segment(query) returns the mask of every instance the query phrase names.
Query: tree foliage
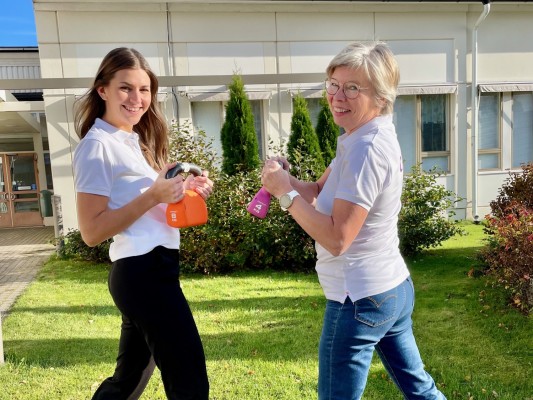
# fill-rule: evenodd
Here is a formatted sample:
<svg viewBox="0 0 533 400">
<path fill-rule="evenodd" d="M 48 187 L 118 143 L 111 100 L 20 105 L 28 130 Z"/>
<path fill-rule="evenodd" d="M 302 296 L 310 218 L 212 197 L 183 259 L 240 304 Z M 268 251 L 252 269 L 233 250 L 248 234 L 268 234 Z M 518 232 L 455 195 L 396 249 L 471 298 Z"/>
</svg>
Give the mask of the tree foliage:
<svg viewBox="0 0 533 400">
<path fill-rule="evenodd" d="M 320 100 L 321 109 L 318 115 L 316 128 L 316 132 L 321 150 L 325 165 L 327 167 L 335 156 L 336 147 L 340 129 L 335 123 L 327 99 L 324 94 Z"/>
<path fill-rule="evenodd" d="M 404 186 L 402 194 L 402 208 L 399 216 L 398 227 L 401 253 L 406 256 L 411 256 L 433 247 L 440 245 L 443 241 L 464 232 L 452 219 L 455 214 L 451 208 L 456 202 L 460 201 L 452 191 L 448 190 L 442 185 L 437 184 L 437 178 L 442 175 L 434 169 L 426 173 L 422 169 L 420 164 L 412 167 L 411 174 L 405 178 Z"/>
<path fill-rule="evenodd" d="M 315 262 L 314 240 L 299 226 L 289 214 L 281 210 L 278 202 L 273 198 L 267 216 L 263 219 L 256 218 L 246 211 L 246 207 L 260 187 L 260 167 L 250 171 L 239 171 L 230 176 L 219 170 L 220 158 L 212 148 L 212 140 L 201 131 L 196 131 L 189 125 L 173 126 L 170 138 L 170 152 L 172 160 L 192 162 L 209 171 L 215 187 L 214 194 L 207 199 L 208 224 L 181 229 L 180 260 L 182 270 L 212 274 L 254 269 L 267 269 L 291 271 L 313 271 Z M 437 246 L 440 242 L 458 232 L 457 226 L 446 219 L 446 211 L 453 203 L 453 194 L 435 183 L 436 176 L 424 173 L 418 168 L 407 178 L 402 198 L 403 209 L 398 222 L 403 253 L 413 254 L 425 248 Z M 63 237 L 64 244 L 63 257 L 80 257 L 99 262 L 108 261 L 108 249 L 112 239 L 90 249 L 83 241 L 78 230 Z M 321 158 L 319 163 L 314 155 L 307 154 L 299 147 L 295 147 L 292 173 L 300 180 L 313 181 L 322 174 L 324 167 Z"/>
<path fill-rule="evenodd" d="M 311 120 L 305 99 L 298 93 L 293 100 L 293 112 L 291 122 L 291 131 L 287 145 L 288 161 L 292 164 L 296 163 L 296 151 L 311 157 L 316 160 L 319 169 L 324 171 L 324 162 L 317 136 L 312 125 Z"/>
<path fill-rule="evenodd" d="M 250 103 L 246 96 L 242 79 L 239 75 L 234 75 L 231 85 L 229 86 L 230 94 L 230 98 L 226 106 L 226 111 L 225 120 L 221 130 L 221 141 L 223 154 L 222 167 L 222 172 L 229 175 L 233 175 L 240 171 L 252 171 L 260 165 L 260 160 L 258 152 L 258 144 L 254 124 L 254 119 Z"/>
<path fill-rule="evenodd" d="M 208 213 L 208 224 L 183 229 L 181 233 L 180 260 L 183 270 L 199 272 L 207 274 L 231 272 L 248 269 L 268 269 L 292 271 L 313 271 L 315 259 L 314 242 L 288 214 L 281 210 L 277 201 L 272 199 L 267 217 L 263 219 L 256 218 L 247 212 L 246 207 L 260 187 L 260 167 L 250 171 L 239 171 L 232 175 L 214 171 L 209 175 L 214 177 L 215 189 L 207 201 Z M 196 134 L 197 140 L 190 140 L 190 134 L 182 127 L 176 127 L 173 132 L 171 149 L 184 149 L 191 154 L 190 159 L 206 160 L 205 164 L 210 164 L 213 159 L 209 140 L 200 132 Z M 297 164 L 307 174 L 317 175 L 311 169 L 315 164 L 309 156 Z M 303 180 L 310 176 L 298 176 Z M 212 168 L 217 168 L 215 159 Z"/>
<path fill-rule="evenodd" d="M 508 207 L 513 204 L 520 204 L 525 208 L 533 210 L 533 163 L 521 165 L 521 173 L 510 172 L 508 177 L 499 190 L 497 198 L 490 203 L 491 211 L 492 215 L 498 218 L 503 217 L 512 211 L 512 207 Z"/>
</svg>

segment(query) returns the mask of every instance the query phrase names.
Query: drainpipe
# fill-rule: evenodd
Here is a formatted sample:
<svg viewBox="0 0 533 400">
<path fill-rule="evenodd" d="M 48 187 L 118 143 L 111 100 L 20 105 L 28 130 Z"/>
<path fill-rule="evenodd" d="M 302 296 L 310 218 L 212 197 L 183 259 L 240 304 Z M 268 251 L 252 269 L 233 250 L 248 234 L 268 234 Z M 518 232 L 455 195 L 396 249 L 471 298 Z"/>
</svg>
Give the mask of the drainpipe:
<svg viewBox="0 0 533 400">
<path fill-rule="evenodd" d="M 490 0 L 482 0 L 484 7 L 482 14 L 479 17 L 473 29 L 472 36 L 472 83 L 471 88 L 472 118 L 471 124 L 472 156 L 472 214 L 475 223 L 479 223 L 478 206 L 477 202 L 478 194 L 478 139 L 477 134 L 478 126 L 478 104 L 477 81 L 477 31 L 479 26 L 484 20 L 490 12 Z"/>
<path fill-rule="evenodd" d="M 172 28 L 171 17 L 169 8 L 169 4 L 167 1 L 166 6 L 167 30 L 167 55 L 169 59 L 169 75 L 173 77 L 175 73 L 174 68 L 174 58 L 173 43 Z M 180 125 L 179 120 L 179 104 L 175 86 L 171 86 L 172 103 L 175 107 L 173 107 L 173 116 L 175 119 L 177 125 Z"/>
</svg>

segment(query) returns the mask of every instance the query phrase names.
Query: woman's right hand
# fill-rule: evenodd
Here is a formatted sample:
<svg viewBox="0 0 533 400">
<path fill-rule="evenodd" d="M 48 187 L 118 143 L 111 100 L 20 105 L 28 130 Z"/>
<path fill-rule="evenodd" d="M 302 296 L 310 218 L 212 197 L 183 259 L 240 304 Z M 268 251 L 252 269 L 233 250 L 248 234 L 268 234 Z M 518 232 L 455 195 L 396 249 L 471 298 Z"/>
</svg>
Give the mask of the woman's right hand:
<svg viewBox="0 0 533 400">
<path fill-rule="evenodd" d="M 154 197 L 158 203 L 178 203 L 184 196 L 185 189 L 183 176 L 179 174 L 172 178 L 168 179 L 166 177 L 167 171 L 176 165 L 176 162 L 165 165 L 167 166 L 161 170 L 152 186 L 150 188 Z"/>
<path fill-rule="evenodd" d="M 127 204 L 117 209 L 108 208 L 109 197 L 85 193 L 77 193 L 77 200 L 78 222 L 83 239 L 88 246 L 94 246 L 124 230 L 128 227 L 154 206 L 163 203 L 175 203 L 183 199 L 185 190 L 183 177 L 179 174 L 174 178 L 166 179 L 166 172 L 177 164 L 171 163 L 161 170 L 153 184 L 145 191 Z"/>
</svg>

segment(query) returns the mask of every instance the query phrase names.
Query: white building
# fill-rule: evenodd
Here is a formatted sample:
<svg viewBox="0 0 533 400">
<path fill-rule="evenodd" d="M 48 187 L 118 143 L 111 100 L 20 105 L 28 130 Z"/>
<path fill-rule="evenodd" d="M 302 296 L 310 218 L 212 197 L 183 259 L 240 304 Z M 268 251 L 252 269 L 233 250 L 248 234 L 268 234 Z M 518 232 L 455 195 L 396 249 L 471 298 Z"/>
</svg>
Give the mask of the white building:
<svg viewBox="0 0 533 400">
<path fill-rule="evenodd" d="M 191 121 L 218 142 L 232 73 L 242 74 L 252 104 L 263 157 L 268 154 L 267 143 L 271 140 L 277 143 L 289 136 L 293 94 L 299 91 L 308 98 L 311 111 L 316 110 L 328 62 L 342 47 L 353 41 L 381 40 L 387 42 L 397 57 L 401 71 L 399 96 L 395 106 L 395 119 L 407 169 L 421 161 L 425 167 L 437 165 L 448 173 L 440 181 L 465 200 L 456 205 L 458 218 L 483 218 L 503 181 L 524 162 L 533 160 L 533 1 L 521 1 L 452 1 L 249 1 L 119 0 L 97 2 L 90 0 L 34 0 L 42 80 L 17 81 L 0 77 L 0 89 L 43 89 L 46 128 L 52 172 L 54 197 L 61 200 L 64 229 L 77 227 L 72 168 L 72 154 L 78 142 L 73 126 L 73 102 L 90 83 L 102 58 L 110 49 L 121 46 L 134 47 L 143 53 L 161 80 L 160 98 L 169 120 Z M 16 109 L 30 111 L 28 103 Z"/>
<path fill-rule="evenodd" d="M 18 226 L 53 225 L 50 191 L 53 186 L 51 173 L 44 105 L 42 89 L 22 89 L 9 91 L 0 86 L 0 228 Z M 24 80 L 40 78 L 39 56 L 37 48 L 0 48 L 0 80 L 8 80 L 15 79 Z"/>
</svg>

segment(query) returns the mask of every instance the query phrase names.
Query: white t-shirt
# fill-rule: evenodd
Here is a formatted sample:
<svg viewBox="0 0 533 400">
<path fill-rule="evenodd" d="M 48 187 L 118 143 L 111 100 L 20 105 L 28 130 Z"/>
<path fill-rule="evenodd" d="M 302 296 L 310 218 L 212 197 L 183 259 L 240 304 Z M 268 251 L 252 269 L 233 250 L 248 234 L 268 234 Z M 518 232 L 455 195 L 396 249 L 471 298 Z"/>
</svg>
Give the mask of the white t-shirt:
<svg viewBox="0 0 533 400">
<path fill-rule="evenodd" d="M 108 208 L 117 209 L 123 207 L 149 188 L 157 178 L 158 174 L 146 161 L 139 146 L 139 136 L 135 133 L 130 133 L 120 130 L 100 119 L 96 119 L 95 123 L 76 148 L 74 156 L 75 191 L 109 197 Z M 114 236 L 109 253 L 111 261 L 126 257 L 146 254 L 158 245 L 179 250 L 180 238 L 179 230 L 166 224 L 166 210 L 167 204 L 159 204 L 148 211 L 125 230 Z"/>
<path fill-rule="evenodd" d="M 353 301 L 389 290 L 397 286 L 409 276 L 409 272 L 399 250 L 399 241 L 397 229 L 398 214 L 401 208 L 401 197 L 403 181 L 403 170 L 401 152 L 392 120 L 392 115 L 385 115 L 375 118 L 354 132 L 342 135 L 338 140 L 336 157 L 330 165 L 331 171 L 317 199 L 316 208 L 321 213 L 331 216 L 334 199 L 342 199 L 358 205 L 368 210 L 368 215 L 359 233 L 346 252 L 339 256 L 334 256 L 316 242 L 317 258 L 316 271 L 327 299 L 344 302 L 347 296 Z"/>
</svg>

